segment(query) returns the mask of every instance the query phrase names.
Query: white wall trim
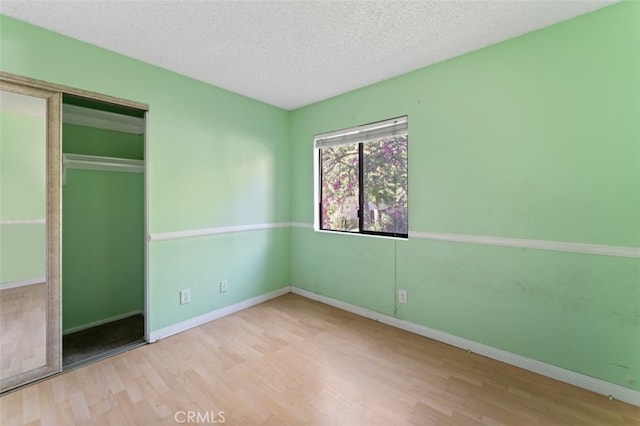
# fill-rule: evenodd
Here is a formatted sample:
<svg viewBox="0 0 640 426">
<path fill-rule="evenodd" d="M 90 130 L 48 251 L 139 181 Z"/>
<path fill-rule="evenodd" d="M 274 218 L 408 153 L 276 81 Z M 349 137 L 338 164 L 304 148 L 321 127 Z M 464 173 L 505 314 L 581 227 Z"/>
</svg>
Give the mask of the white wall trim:
<svg viewBox="0 0 640 426">
<path fill-rule="evenodd" d="M 21 287 L 37 284 L 42 284 L 46 283 L 46 277 L 42 276 L 44 277 L 39 277 L 27 279 L 26 280 L 14 281 L 0 283 L 0 290 L 4 290 Z"/>
<path fill-rule="evenodd" d="M 409 236 L 410 238 L 467 243 L 500 246 L 558 251 L 610 256 L 636 258 L 640 258 L 640 247 L 630 247 L 566 242 L 498 237 L 462 234 L 410 231 Z"/>
<path fill-rule="evenodd" d="M 409 231 L 409 238 L 464 243 L 532 249 L 569 252 L 585 254 L 620 257 L 635 258 L 640 258 L 640 247 L 626 246 L 619 246 L 595 244 L 555 241 L 511 238 L 468 234 Z M 313 229 L 313 224 L 309 223 L 295 222 L 290 225 L 296 227 Z M 359 236 L 359 234 L 349 234 Z"/>
<path fill-rule="evenodd" d="M 149 242 L 187 238 L 237 233 L 251 231 L 289 227 L 292 225 L 288 222 L 282 222 L 280 223 L 269 223 L 246 225 L 212 228 L 181 231 L 162 233 L 157 233 L 149 234 Z"/>
<path fill-rule="evenodd" d="M 232 305 L 227 306 L 207 313 L 172 325 L 149 333 L 148 342 L 152 343 L 175 334 L 179 333 L 203 324 L 240 311 L 250 307 L 291 292 L 291 286 L 286 286 L 282 288 L 265 294 L 250 298 Z"/>
<path fill-rule="evenodd" d="M 606 395 L 640 407 L 640 392 L 549 364 L 457 336 L 380 313 L 325 296 L 314 293 L 307 290 L 292 286 L 290 292 L 394 327 L 395 327 L 466 350 L 530 371 L 600 394 Z"/>
<path fill-rule="evenodd" d="M 26 219 L 4 220 L 0 220 L 0 225 L 32 225 L 39 224 L 37 225 L 46 224 L 46 219 L 42 218 L 43 219 Z"/>
<path fill-rule="evenodd" d="M 63 330 L 63 335 L 65 335 L 90 328 L 107 323 L 118 320 L 126 318 L 134 315 L 141 314 L 145 315 L 143 310 L 136 310 L 127 313 L 121 314 L 107 318 L 99 320 L 89 323 L 67 329 Z"/>
</svg>

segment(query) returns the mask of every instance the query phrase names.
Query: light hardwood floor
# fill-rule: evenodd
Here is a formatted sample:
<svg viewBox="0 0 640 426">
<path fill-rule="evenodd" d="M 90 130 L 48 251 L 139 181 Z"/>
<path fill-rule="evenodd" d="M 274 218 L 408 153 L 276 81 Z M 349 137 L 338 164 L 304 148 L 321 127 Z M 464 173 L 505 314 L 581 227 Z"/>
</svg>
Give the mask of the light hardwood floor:
<svg viewBox="0 0 640 426">
<path fill-rule="evenodd" d="M 45 365 L 46 359 L 47 288 L 45 283 L 41 283 L 15 288 L 0 290 L 0 377 L 5 378 Z"/>
<path fill-rule="evenodd" d="M 160 341 L 27 387 L 0 398 L 0 425 L 33 424 L 142 425 L 187 423 L 189 413 L 202 424 L 211 424 L 214 420 L 233 425 L 432 425 L 529 425 L 640 425 L 640 408 L 617 401 L 400 330 L 294 295 L 289 294 Z"/>
</svg>

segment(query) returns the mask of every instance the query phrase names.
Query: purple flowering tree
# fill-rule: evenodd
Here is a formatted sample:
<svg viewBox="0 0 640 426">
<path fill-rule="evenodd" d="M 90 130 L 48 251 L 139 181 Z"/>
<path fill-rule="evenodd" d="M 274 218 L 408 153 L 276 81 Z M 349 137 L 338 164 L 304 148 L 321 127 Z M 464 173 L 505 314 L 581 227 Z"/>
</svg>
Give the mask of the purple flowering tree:
<svg viewBox="0 0 640 426">
<path fill-rule="evenodd" d="M 322 189 L 321 212 L 322 228 L 346 231 L 357 231 L 359 226 L 357 213 L 359 189 L 358 158 L 358 144 L 348 145 L 326 148 L 321 151 L 322 161 Z"/>
<path fill-rule="evenodd" d="M 359 227 L 358 213 L 359 209 L 363 215 L 364 230 L 389 233 L 408 233 L 407 208 L 407 187 L 408 181 L 407 158 L 407 137 L 397 137 L 364 143 L 362 161 L 364 206 L 359 206 L 359 164 L 358 145 L 355 144 L 322 149 L 322 213 L 322 228 L 347 231 L 358 231 Z"/>
</svg>

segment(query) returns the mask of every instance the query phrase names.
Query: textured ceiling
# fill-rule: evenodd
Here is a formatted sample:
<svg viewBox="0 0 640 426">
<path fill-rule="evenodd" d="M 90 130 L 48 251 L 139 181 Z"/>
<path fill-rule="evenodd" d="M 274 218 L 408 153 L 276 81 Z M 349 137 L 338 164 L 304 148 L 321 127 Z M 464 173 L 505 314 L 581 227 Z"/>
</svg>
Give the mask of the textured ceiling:
<svg viewBox="0 0 640 426">
<path fill-rule="evenodd" d="M 60 1 L 0 0 L 1 13 L 66 35 L 286 109 L 301 107 L 532 31 L 611 4 L 617 0 L 574 0 L 430 1 L 123 1 L 105 0 Z"/>
</svg>

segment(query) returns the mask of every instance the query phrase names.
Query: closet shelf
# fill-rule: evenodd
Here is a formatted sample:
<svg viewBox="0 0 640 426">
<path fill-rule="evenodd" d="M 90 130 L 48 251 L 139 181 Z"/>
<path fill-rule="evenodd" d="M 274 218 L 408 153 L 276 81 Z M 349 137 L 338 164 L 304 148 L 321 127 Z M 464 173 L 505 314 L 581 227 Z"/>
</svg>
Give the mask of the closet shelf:
<svg viewBox="0 0 640 426">
<path fill-rule="evenodd" d="M 144 160 L 138 160 L 98 156 L 75 154 L 63 154 L 63 169 L 79 169 L 90 170 L 113 171 L 136 173 L 144 173 Z"/>
</svg>

